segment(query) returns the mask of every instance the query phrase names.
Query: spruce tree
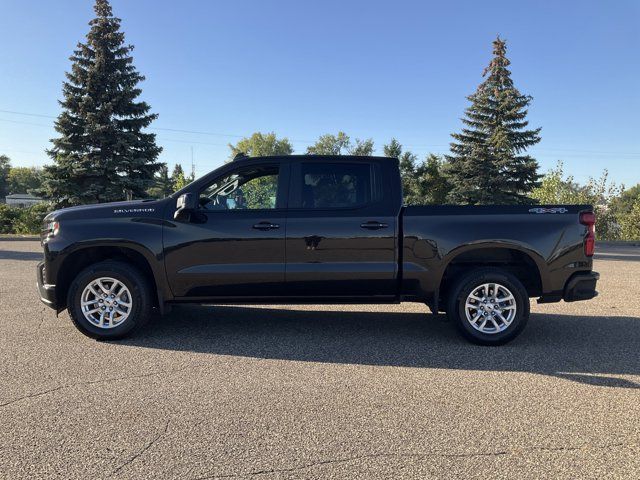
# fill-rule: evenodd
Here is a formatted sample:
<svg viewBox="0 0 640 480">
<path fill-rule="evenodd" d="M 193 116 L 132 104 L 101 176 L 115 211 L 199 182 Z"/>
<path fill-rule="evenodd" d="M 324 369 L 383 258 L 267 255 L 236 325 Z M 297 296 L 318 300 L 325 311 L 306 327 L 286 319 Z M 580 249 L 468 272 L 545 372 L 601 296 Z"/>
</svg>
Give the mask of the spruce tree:
<svg viewBox="0 0 640 480">
<path fill-rule="evenodd" d="M 383 152 L 386 157 L 395 158 L 399 159 L 402 154 L 402 145 L 394 138 L 392 138 L 389 144 L 383 145 Z"/>
<path fill-rule="evenodd" d="M 141 92 L 138 83 L 145 79 L 134 67 L 131 53 L 133 46 L 125 44 L 124 33 L 120 31 L 120 19 L 113 16 L 108 0 L 96 0 L 94 8 L 97 17 L 91 20 L 85 43 L 79 43 L 71 58 L 72 65 L 63 84 L 62 112 L 55 121 L 55 128 L 60 136 L 52 140 L 53 146 L 47 153 L 55 162 L 46 168 L 43 194 L 62 206 L 110 201 L 143 197 L 155 181 L 154 175 L 162 165 L 155 161 L 162 149 L 155 144 L 155 135 L 144 131 L 158 115 L 150 113 L 150 106 L 145 102 L 137 100 Z"/>
<path fill-rule="evenodd" d="M 538 166 L 537 161 L 525 153 L 527 148 L 540 141 L 540 128 L 528 131 L 527 108 L 533 97 L 520 93 L 514 86 L 509 68 L 510 62 L 506 56 L 506 42 L 498 37 L 493 43 L 493 58 L 483 74 L 486 79 L 481 83 L 476 92 L 466 98 L 472 103 L 466 110 L 462 132 L 451 134 L 455 141 L 451 145 L 451 155 L 446 157 L 449 163 L 447 168 L 452 188 L 448 199 L 455 203 L 480 204 L 520 204 L 532 201 L 527 196 L 539 183 Z"/>
<path fill-rule="evenodd" d="M 440 156 L 430 153 L 426 158 L 421 165 L 416 168 L 416 173 L 424 204 L 429 205 L 437 205 L 446 203 L 448 194 L 451 189 L 451 184 L 445 172 L 445 163 Z"/>
<path fill-rule="evenodd" d="M 11 165 L 9 156 L 4 155 L 0 155 L 0 203 L 4 202 L 6 196 L 9 192 L 9 176 L 11 169 Z"/>
<path fill-rule="evenodd" d="M 173 186 L 173 191 L 177 191 L 185 187 L 189 182 L 186 177 L 183 168 L 181 164 L 175 164 L 171 177 L 171 182 Z"/>
<path fill-rule="evenodd" d="M 172 180 L 169 175 L 169 171 L 166 163 L 161 163 L 158 171 L 155 177 L 155 182 L 154 186 L 149 189 L 147 193 L 149 197 L 156 198 L 165 198 L 170 195 L 174 192 L 174 185 Z"/>
<path fill-rule="evenodd" d="M 383 152 L 385 156 L 398 159 L 403 193 L 403 199 L 406 204 L 412 204 L 420 203 L 418 200 L 419 196 L 418 185 L 416 175 L 416 163 L 417 159 L 416 155 L 408 151 L 404 152 L 401 144 L 393 137 L 389 144 L 383 146 Z"/>
<path fill-rule="evenodd" d="M 408 205 L 433 205 L 446 203 L 446 197 L 451 188 L 447 177 L 444 172 L 444 162 L 440 157 L 432 153 L 428 154 L 423 162 L 418 162 L 416 155 L 408 151 L 403 153 L 403 146 L 393 137 L 391 142 L 382 148 L 386 157 L 398 158 L 402 184 L 404 203 Z"/>
</svg>

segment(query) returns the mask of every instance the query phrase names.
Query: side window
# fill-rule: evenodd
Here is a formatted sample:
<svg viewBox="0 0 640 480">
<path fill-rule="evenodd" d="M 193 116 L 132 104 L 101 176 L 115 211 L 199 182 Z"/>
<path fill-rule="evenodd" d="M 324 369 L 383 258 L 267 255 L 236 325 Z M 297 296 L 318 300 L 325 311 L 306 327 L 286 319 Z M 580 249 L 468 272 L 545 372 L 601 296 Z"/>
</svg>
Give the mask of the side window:
<svg viewBox="0 0 640 480">
<path fill-rule="evenodd" d="M 302 184 L 301 189 L 301 207 L 309 209 L 342 208 L 355 207 L 378 201 L 380 197 L 378 165 L 366 163 L 321 163 L 303 162 L 300 169 L 301 177 L 298 181 Z"/>
<path fill-rule="evenodd" d="M 246 167 L 230 173 L 216 180 L 200 192 L 199 200 L 200 206 L 207 210 L 240 210 L 263 209 L 276 209 L 279 170 L 278 166 L 259 165 L 252 167 Z"/>
</svg>

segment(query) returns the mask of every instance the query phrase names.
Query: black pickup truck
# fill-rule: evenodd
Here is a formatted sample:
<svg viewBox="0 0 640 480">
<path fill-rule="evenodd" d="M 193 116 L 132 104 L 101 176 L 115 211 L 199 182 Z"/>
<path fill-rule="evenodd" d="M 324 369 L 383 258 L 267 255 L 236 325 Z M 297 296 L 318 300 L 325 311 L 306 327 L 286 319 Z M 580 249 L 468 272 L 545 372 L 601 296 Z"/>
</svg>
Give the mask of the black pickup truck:
<svg viewBox="0 0 640 480">
<path fill-rule="evenodd" d="M 538 302 L 576 301 L 594 298 L 598 274 L 592 271 L 595 217 L 591 205 L 469 206 L 404 206 L 397 158 L 334 156 L 286 156 L 235 159 L 165 199 L 89 205 L 58 210 L 45 217 L 42 234 L 45 260 L 37 265 L 37 282 L 41 300 L 58 312 L 66 308 L 80 332 L 97 339 L 120 339 L 146 322 L 156 310 L 163 314 L 175 303 L 395 303 L 404 301 L 425 303 L 434 314 L 443 310 L 469 340 L 482 344 L 503 344 L 521 333 L 529 317 L 529 297 L 538 297 Z"/>
</svg>

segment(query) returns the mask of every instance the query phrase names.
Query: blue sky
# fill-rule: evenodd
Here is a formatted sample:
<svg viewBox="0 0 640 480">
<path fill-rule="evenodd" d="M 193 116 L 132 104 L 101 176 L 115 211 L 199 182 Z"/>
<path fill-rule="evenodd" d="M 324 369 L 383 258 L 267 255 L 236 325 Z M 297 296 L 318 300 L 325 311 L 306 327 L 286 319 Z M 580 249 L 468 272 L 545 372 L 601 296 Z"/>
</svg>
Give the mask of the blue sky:
<svg viewBox="0 0 640 480">
<path fill-rule="evenodd" d="M 630 185 L 640 182 L 640 1 L 450 1 L 446 2 L 364 1 L 207 1 L 111 0 L 115 14 L 121 18 L 127 41 L 135 45 L 135 64 L 145 77 L 143 97 L 160 116 L 156 123 L 159 144 L 164 147 L 162 162 L 190 164 L 192 148 L 198 176 L 222 164 L 229 154 L 227 144 L 255 131 L 272 131 L 291 140 L 297 153 L 303 153 L 307 145 L 321 134 L 343 130 L 353 137 L 374 139 L 379 153 L 392 136 L 418 155 L 447 152 L 451 132 L 459 130 L 467 96 L 474 91 L 491 56 L 491 42 L 498 33 L 507 40 L 515 86 L 534 97 L 529 116 L 532 127 L 542 126 L 542 142 L 531 150 L 545 172 L 562 159 L 566 170 L 582 182 L 608 168 L 612 179 Z M 41 165 L 49 160 L 43 152 L 54 134 L 51 118 L 59 113 L 57 101 L 73 47 L 85 36 L 93 13 L 91 0 L 35 1 L 1 0 L 0 26 L 6 47 L 0 50 L 0 152 L 11 156 L 14 165 Z M 185 133 L 173 129 L 208 133 Z"/>
</svg>

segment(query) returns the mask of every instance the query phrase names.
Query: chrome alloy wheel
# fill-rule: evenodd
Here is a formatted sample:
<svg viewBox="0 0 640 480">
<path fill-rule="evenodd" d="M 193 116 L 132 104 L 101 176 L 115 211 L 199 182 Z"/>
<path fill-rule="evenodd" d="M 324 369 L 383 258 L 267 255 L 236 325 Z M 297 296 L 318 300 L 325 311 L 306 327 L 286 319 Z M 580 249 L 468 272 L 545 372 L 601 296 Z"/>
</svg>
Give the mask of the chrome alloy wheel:
<svg viewBox="0 0 640 480">
<path fill-rule="evenodd" d="M 113 328 L 123 323 L 129 316 L 132 310 L 132 297 L 128 288 L 120 281 L 110 277 L 102 277 L 93 280 L 86 286 L 81 295 L 81 309 L 85 319 L 95 326 L 104 329 L 108 329 Z"/>
<path fill-rule="evenodd" d="M 485 334 L 495 334 L 503 331 L 507 329 L 513 321 L 516 315 L 517 309 L 515 297 L 506 287 L 497 283 L 487 283 L 475 287 L 468 296 L 465 303 L 465 312 L 466 318 L 473 328 Z"/>
</svg>

